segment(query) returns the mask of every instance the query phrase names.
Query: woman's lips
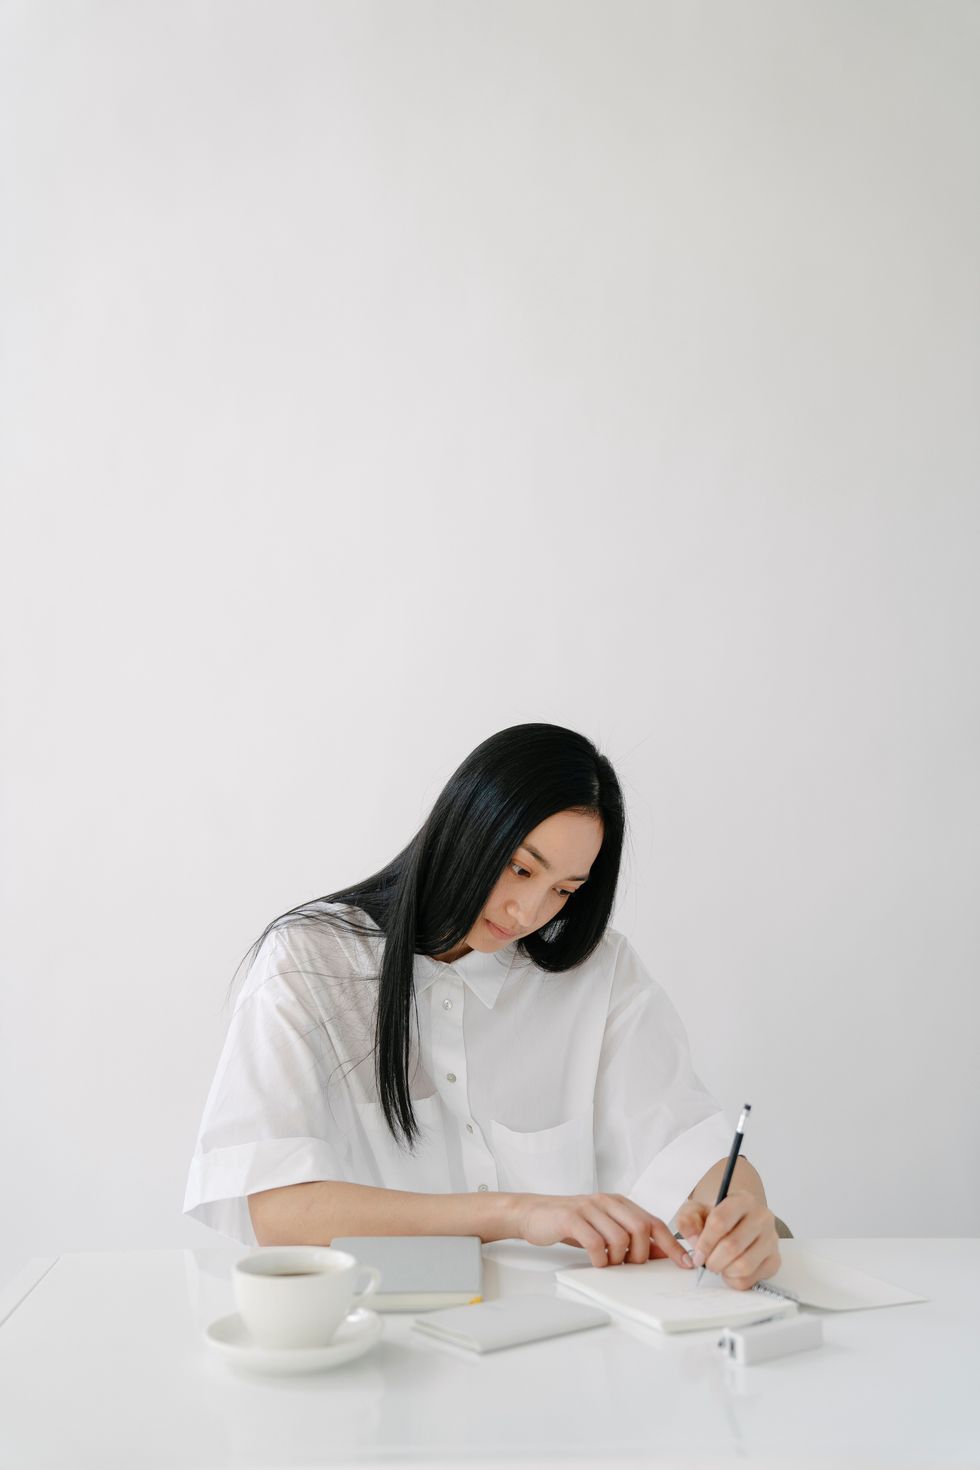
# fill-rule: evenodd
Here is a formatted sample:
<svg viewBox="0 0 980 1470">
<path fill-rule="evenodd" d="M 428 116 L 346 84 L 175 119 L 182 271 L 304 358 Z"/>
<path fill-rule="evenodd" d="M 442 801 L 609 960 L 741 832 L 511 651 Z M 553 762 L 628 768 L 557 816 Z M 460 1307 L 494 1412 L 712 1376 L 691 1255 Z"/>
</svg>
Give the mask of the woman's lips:
<svg viewBox="0 0 980 1470">
<path fill-rule="evenodd" d="M 513 937 L 513 933 L 509 933 L 494 924 L 488 918 L 486 921 L 493 932 L 499 937 L 509 939 Z"/>
</svg>

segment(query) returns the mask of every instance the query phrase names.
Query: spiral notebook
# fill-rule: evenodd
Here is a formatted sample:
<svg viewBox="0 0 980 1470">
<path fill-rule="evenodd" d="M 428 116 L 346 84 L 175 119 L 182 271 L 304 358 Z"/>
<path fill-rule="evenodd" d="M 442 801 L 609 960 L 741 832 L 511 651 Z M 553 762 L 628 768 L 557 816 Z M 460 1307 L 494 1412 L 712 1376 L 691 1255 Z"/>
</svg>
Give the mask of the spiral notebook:
<svg viewBox="0 0 980 1470">
<path fill-rule="evenodd" d="M 741 1324 L 770 1318 L 793 1315 L 799 1311 L 798 1303 L 760 1284 L 743 1293 L 734 1290 L 708 1271 L 697 1288 L 694 1271 L 682 1271 L 671 1260 L 657 1260 L 644 1263 L 601 1268 L 589 1267 L 557 1270 L 556 1281 L 619 1315 L 668 1333 Z"/>
<path fill-rule="evenodd" d="M 780 1241 L 783 1263 L 774 1277 L 743 1292 L 729 1287 L 721 1277 L 707 1270 L 698 1288 L 696 1271 L 682 1269 L 667 1259 L 617 1266 L 558 1269 L 556 1281 L 621 1316 L 668 1333 L 728 1326 L 796 1314 L 801 1304 L 826 1310 L 854 1310 L 928 1300 L 907 1290 L 800 1248 L 796 1241 Z"/>
</svg>

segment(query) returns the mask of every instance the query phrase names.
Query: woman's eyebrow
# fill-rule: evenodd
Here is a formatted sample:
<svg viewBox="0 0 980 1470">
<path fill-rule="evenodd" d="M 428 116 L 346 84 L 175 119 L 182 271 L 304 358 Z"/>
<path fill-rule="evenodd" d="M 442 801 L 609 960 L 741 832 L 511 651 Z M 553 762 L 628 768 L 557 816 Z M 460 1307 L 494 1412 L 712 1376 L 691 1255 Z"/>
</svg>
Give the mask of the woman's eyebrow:
<svg viewBox="0 0 980 1470">
<path fill-rule="evenodd" d="M 527 843 L 522 843 L 521 846 L 527 851 L 543 866 L 546 871 L 552 872 L 552 866 L 540 853 Z M 589 875 L 572 875 L 560 881 L 586 881 Z"/>
</svg>

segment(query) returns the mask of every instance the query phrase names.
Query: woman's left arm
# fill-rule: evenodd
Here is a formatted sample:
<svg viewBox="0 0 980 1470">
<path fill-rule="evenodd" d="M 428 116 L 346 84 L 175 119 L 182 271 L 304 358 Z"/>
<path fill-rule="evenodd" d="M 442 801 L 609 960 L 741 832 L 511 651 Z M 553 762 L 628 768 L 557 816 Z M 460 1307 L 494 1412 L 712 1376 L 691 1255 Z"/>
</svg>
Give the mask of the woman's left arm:
<svg viewBox="0 0 980 1470">
<path fill-rule="evenodd" d="M 740 1157 L 736 1163 L 727 1197 L 720 1205 L 714 1205 L 728 1161 L 721 1158 L 698 1182 L 676 1216 L 677 1228 L 694 1250 L 694 1262 L 720 1275 L 730 1287 L 745 1290 L 776 1273 L 781 1263 L 774 1213 L 768 1209 L 762 1179 L 746 1158 Z"/>
</svg>

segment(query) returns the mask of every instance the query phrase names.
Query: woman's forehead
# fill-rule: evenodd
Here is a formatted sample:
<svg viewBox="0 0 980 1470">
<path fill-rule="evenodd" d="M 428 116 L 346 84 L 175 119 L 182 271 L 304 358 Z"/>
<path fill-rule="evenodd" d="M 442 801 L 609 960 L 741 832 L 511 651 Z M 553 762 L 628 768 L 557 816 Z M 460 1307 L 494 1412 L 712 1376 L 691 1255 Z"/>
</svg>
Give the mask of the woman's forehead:
<svg viewBox="0 0 980 1470">
<path fill-rule="evenodd" d="M 522 844 L 546 869 L 556 871 L 574 866 L 575 871 L 562 872 L 562 876 L 571 878 L 585 875 L 601 848 L 603 833 L 602 821 L 598 814 L 566 811 L 554 814 L 529 832 Z"/>
</svg>

